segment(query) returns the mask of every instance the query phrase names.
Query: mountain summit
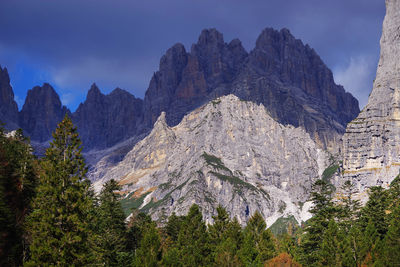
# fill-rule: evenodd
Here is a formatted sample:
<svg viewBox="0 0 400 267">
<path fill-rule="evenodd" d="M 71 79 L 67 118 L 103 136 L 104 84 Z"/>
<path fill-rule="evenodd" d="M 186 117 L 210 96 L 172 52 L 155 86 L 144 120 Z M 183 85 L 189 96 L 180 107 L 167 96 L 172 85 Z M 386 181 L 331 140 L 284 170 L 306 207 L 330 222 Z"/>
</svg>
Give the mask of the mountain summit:
<svg viewBox="0 0 400 267">
<path fill-rule="evenodd" d="M 272 117 L 282 124 L 304 128 L 321 147 L 333 150 L 337 148 L 347 123 L 356 117 L 359 112 L 358 101 L 341 86 L 335 84 L 332 73 L 313 49 L 299 41 L 286 28 L 279 31 L 267 27 L 258 38 L 254 49 L 248 53 L 237 38 L 226 44 L 222 34 L 215 29 L 206 29 L 202 31 L 196 43 L 192 45 L 189 53 L 182 44 L 176 44 L 166 51 L 165 55 L 161 58 L 158 71 L 154 73 L 146 92 L 144 100 L 138 99 L 129 93 L 118 88 L 109 95 L 104 95 L 94 83 L 85 100 L 71 116 L 82 138 L 85 151 L 107 149 L 127 140 L 148 134 L 162 112 L 166 112 L 166 121 L 169 126 L 177 125 L 186 114 L 220 96 L 233 94 L 242 99 L 264 105 Z M 61 104 L 58 96 L 49 84 L 34 88 L 28 92 L 27 99 L 17 121 L 15 117 L 15 105 L 11 104 L 9 79 L 3 77 L 2 90 L 9 98 L 0 100 L 10 107 L 7 112 L 0 111 L 0 120 L 5 120 L 7 124 L 13 122 L 23 128 L 33 141 L 44 142 L 50 138 L 50 134 L 67 110 Z"/>
<path fill-rule="evenodd" d="M 326 66 L 313 49 L 294 38 L 286 28 L 278 31 L 267 27 L 258 37 L 255 48 L 248 54 L 236 38 L 228 44 L 224 42 L 223 35 L 215 29 L 203 30 L 197 43 L 192 46 L 189 54 L 181 44 L 177 44 L 168 50 L 161 60 L 159 71 L 154 74 L 147 91 L 144 103 L 145 110 L 144 121 L 150 127 L 162 111 L 166 112 L 167 123 L 172 126 L 178 124 L 186 113 L 217 97 L 231 93 L 244 100 L 262 103 L 273 117 L 283 124 L 289 124 L 302 127 L 322 146 L 326 148 L 334 148 L 345 130 L 346 124 L 357 116 L 359 112 L 358 101 L 341 86 L 335 84 L 332 73 Z"/>
</svg>

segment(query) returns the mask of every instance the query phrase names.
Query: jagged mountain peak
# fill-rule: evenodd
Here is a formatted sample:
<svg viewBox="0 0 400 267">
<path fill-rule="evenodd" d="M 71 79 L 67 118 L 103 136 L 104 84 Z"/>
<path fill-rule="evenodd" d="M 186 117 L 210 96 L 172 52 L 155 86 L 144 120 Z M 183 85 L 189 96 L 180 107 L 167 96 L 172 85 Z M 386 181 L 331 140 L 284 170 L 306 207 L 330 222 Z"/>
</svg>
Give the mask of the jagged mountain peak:
<svg viewBox="0 0 400 267">
<path fill-rule="evenodd" d="M 216 45 L 223 45 L 224 43 L 224 41 L 223 34 L 218 31 L 218 30 L 214 28 L 210 28 L 210 29 L 203 29 L 198 39 L 197 45 L 199 46 Z"/>
<path fill-rule="evenodd" d="M 51 138 L 51 134 L 55 129 L 57 125 L 63 118 L 65 114 L 70 112 L 64 105 L 63 107 L 59 96 L 52 86 L 48 83 L 45 83 L 41 86 L 36 86 L 29 90 L 22 109 L 19 115 L 19 123 L 22 129 L 24 129 L 31 138 L 33 140 L 40 142 L 45 142 Z"/>
<path fill-rule="evenodd" d="M 87 94 L 87 98 L 85 99 L 91 99 L 89 98 L 95 97 L 101 95 L 103 95 L 100 90 L 96 84 L 97 83 L 93 83 L 90 88 Z"/>
<path fill-rule="evenodd" d="M 14 94 L 10 82 L 10 78 L 6 67 L 2 68 L 0 65 L 0 121 L 5 124 L 6 129 L 13 130 L 18 128 L 18 108 L 17 104 L 14 99 Z"/>
</svg>

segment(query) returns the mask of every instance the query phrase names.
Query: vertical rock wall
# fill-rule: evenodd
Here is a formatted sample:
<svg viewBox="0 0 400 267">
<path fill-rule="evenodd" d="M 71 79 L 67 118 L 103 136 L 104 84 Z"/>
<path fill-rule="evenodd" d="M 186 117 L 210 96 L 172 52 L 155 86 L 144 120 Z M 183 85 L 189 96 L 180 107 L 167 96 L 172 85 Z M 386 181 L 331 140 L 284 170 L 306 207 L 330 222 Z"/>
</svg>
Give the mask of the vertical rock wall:
<svg viewBox="0 0 400 267">
<path fill-rule="evenodd" d="M 344 180 L 350 179 L 357 182 L 361 191 L 369 186 L 378 185 L 387 186 L 398 175 L 400 167 L 400 0 L 386 0 L 386 15 L 383 24 L 383 29 L 380 43 L 381 47 L 380 58 L 376 77 L 370 97 L 367 105 L 362 111 L 357 118 L 348 124 L 345 135 L 343 137 L 343 156 Z"/>
</svg>

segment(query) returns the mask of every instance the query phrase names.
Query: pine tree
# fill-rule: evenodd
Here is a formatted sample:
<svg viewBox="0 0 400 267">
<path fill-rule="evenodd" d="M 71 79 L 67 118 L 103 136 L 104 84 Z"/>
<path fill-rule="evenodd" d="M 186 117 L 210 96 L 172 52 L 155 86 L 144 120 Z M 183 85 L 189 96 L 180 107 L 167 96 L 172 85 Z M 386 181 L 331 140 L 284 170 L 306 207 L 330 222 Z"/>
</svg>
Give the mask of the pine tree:
<svg viewBox="0 0 400 267">
<path fill-rule="evenodd" d="M 241 227 L 236 218 L 234 220 L 230 220 L 229 214 L 223 207 L 219 206 L 217 208 L 217 216 L 213 216 L 214 224 L 210 225 L 208 229 L 210 234 L 210 238 L 211 248 L 214 254 L 213 258 L 215 262 L 219 266 L 237 266 L 241 264 L 237 255 L 240 245 L 242 241 L 242 231 Z"/>
<path fill-rule="evenodd" d="M 24 228 L 26 216 L 30 211 L 31 201 L 34 195 L 34 191 L 37 177 L 35 160 L 28 139 L 24 137 L 21 130 L 17 130 L 12 136 L 6 137 L 4 133 L 4 129 L 0 127 L 0 237 L 0 266 L 17 266 L 22 265 L 23 257 L 27 254 L 26 241 L 27 237 Z"/>
<path fill-rule="evenodd" d="M 169 216 L 167 224 L 164 229 L 165 232 L 172 242 L 177 242 L 179 233 L 183 224 L 184 220 L 185 220 L 184 216 L 177 216 L 174 212 Z"/>
<path fill-rule="evenodd" d="M 339 223 L 342 228 L 348 233 L 355 224 L 359 216 L 361 205 L 359 200 L 354 198 L 358 191 L 355 187 L 355 184 L 348 180 L 342 185 L 341 189 L 344 194 L 339 209 Z"/>
<path fill-rule="evenodd" d="M 375 186 L 370 188 L 369 199 L 364 207 L 361 212 L 360 223 L 362 229 L 366 229 L 367 225 L 372 222 L 374 229 L 376 230 L 379 239 L 383 239 L 387 231 L 388 226 L 386 219 L 386 211 L 388 207 L 388 192 L 379 186 Z"/>
<path fill-rule="evenodd" d="M 81 266 L 93 262 L 93 252 L 89 241 L 92 234 L 89 225 L 92 219 L 88 216 L 93 208 L 93 203 L 88 181 L 85 177 L 87 171 L 81 151 L 81 143 L 76 129 L 67 115 L 53 133 L 53 139 L 41 163 L 42 171 L 37 189 L 37 194 L 33 202 L 33 210 L 29 217 L 29 228 L 31 236 L 31 243 L 30 248 L 31 258 L 27 265 L 37 266 L 50 265 L 64 266 L 69 265 Z"/>
<path fill-rule="evenodd" d="M 136 253 L 133 266 L 141 267 L 142 266 L 151 267 L 155 267 L 159 266 L 159 262 L 161 261 L 161 245 L 160 234 L 154 222 L 150 222 L 152 223 L 147 224 L 144 230 L 142 239 L 140 241 L 140 245 L 136 251 Z"/>
<path fill-rule="evenodd" d="M 337 210 L 332 201 L 333 186 L 323 180 L 317 180 L 313 185 L 310 199 L 313 203 L 313 207 L 309 211 L 314 215 L 308 222 L 302 237 L 301 249 L 301 253 L 300 257 L 301 263 L 307 266 L 317 266 L 322 261 L 321 256 L 321 250 L 322 240 L 324 233 L 328 227 L 329 221 L 335 217 Z"/>
<path fill-rule="evenodd" d="M 126 235 L 125 216 L 119 200 L 119 195 L 114 192 L 121 189 L 116 180 L 111 180 L 104 184 L 99 196 L 99 204 L 96 210 L 95 227 L 97 238 L 97 246 L 100 251 L 100 262 L 106 266 L 121 266 L 124 261 L 122 260 L 127 257 L 127 244 Z"/>
<path fill-rule="evenodd" d="M 382 258 L 386 266 L 400 266 L 400 205 L 396 205 L 398 206 L 393 210 L 391 218 L 392 218 L 390 224 L 389 228 L 384 240 L 383 256 Z"/>
<path fill-rule="evenodd" d="M 248 264 L 253 264 L 262 266 L 266 261 L 274 257 L 276 252 L 273 237 L 271 231 L 268 229 L 266 229 L 266 224 L 261 214 L 257 210 L 249 220 L 247 225 L 244 230 L 244 242 L 240 253 L 243 263 Z"/>
<path fill-rule="evenodd" d="M 211 261 L 210 256 L 211 251 L 210 249 L 209 238 L 207 228 L 202 218 L 202 214 L 199 207 L 194 203 L 190 208 L 178 236 L 177 247 L 178 248 L 181 261 L 184 266 L 202 266 L 209 265 Z"/>
</svg>

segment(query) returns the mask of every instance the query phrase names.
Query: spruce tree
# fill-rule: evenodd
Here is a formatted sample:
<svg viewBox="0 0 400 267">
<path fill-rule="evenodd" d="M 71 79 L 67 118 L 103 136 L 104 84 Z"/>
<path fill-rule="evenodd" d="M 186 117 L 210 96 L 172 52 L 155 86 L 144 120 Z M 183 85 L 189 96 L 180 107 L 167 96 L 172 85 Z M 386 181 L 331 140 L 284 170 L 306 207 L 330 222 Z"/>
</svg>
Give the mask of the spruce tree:
<svg viewBox="0 0 400 267">
<path fill-rule="evenodd" d="M 386 217 L 386 211 L 388 207 L 388 192 L 380 186 L 374 186 L 370 188 L 369 199 L 366 204 L 361 211 L 360 224 L 363 229 L 365 229 L 369 223 L 372 223 L 375 230 L 376 230 L 379 239 L 383 239 L 387 231 L 388 227 Z"/>
<path fill-rule="evenodd" d="M 147 224 L 145 230 L 144 228 L 143 236 L 140 241 L 140 245 L 136 251 L 133 266 L 142 267 L 142 266 L 151 267 L 155 267 L 159 266 L 159 262 L 161 261 L 161 243 L 160 234 L 154 222 L 150 222 L 152 223 Z"/>
<path fill-rule="evenodd" d="M 383 256 L 382 258 L 386 266 L 400 266 L 400 205 L 397 206 L 392 212 L 391 220 L 389 228 L 384 240 L 384 247 L 382 252 Z"/>
<path fill-rule="evenodd" d="M 178 236 L 177 247 L 179 251 L 179 256 L 183 265 L 186 266 L 202 266 L 209 265 L 211 261 L 211 253 L 207 228 L 205 223 L 202 218 L 202 214 L 198 205 L 194 204 L 190 208 L 187 216 L 186 216 Z"/>
<path fill-rule="evenodd" d="M 97 246 L 101 258 L 100 262 L 106 266 L 121 266 L 127 256 L 127 246 L 126 233 L 125 216 L 119 200 L 119 196 L 115 191 L 120 190 L 120 187 L 115 180 L 110 180 L 104 184 L 99 196 L 99 204 L 96 210 L 95 226 L 97 237 Z"/>
<path fill-rule="evenodd" d="M 276 252 L 273 237 L 271 231 L 268 229 L 266 229 L 266 224 L 261 214 L 257 210 L 249 220 L 247 225 L 244 230 L 244 241 L 241 252 L 240 251 L 242 262 L 246 264 L 251 264 L 261 266 L 268 260 L 274 257 Z"/>
<path fill-rule="evenodd" d="M 313 207 L 309 210 L 313 214 L 313 218 L 309 219 L 305 228 L 301 243 L 301 253 L 300 257 L 301 263 L 307 266 L 317 266 L 322 261 L 321 250 L 322 241 L 324 233 L 328 227 L 329 221 L 335 217 L 337 210 L 332 201 L 333 186 L 326 181 L 322 180 L 318 180 L 313 184 L 310 199 L 313 203 Z"/>
<path fill-rule="evenodd" d="M 36 164 L 28 139 L 23 136 L 21 130 L 17 130 L 14 134 L 8 137 L 4 134 L 4 129 L 0 127 L 0 237 L 0 266 L 17 266 L 22 265 L 23 259 L 28 252 L 26 244 L 27 236 L 24 227 L 26 216 L 30 211 L 31 201 L 34 195 L 34 191 L 37 178 Z"/>
<path fill-rule="evenodd" d="M 93 252 L 89 241 L 92 234 L 89 225 L 92 219 L 88 216 L 93 208 L 93 203 L 88 181 L 85 177 L 87 171 L 81 151 L 81 142 L 78 136 L 77 130 L 73 125 L 69 117 L 66 115 L 53 134 L 53 139 L 41 163 L 42 172 L 41 172 L 37 189 L 37 194 L 33 202 L 33 210 L 29 217 L 28 225 L 31 236 L 31 243 L 30 247 L 31 257 L 27 265 L 36 266 L 45 266 L 49 265 L 60 266 L 81 266 L 93 262 Z"/>
<path fill-rule="evenodd" d="M 211 249 L 214 255 L 213 258 L 216 265 L 221 266 L 236 266 L 240 265 L 238 256 L 237 256 L 240 245 L 242 241 L 242 231 L 241 227 L 236 218 L 230 221 L 229 213 L 221 206 L 217 206 L 217 215 L 213 216 L 214 222 L 213 224 L 209 226 Z"/>
<path fill-rule="evenodd" d="M 342 185 L 341 189 L 343 193 L 343 197 L 341 200 L 341 204 L 339 208 L 339 223 L 342 228 L 348 233 L 355 224 L 357 219 L 359 218 L 361 205 L 359 200 L 354 198 L 358 191 L 355 187 L 355 184 L 348 180 Z"/>
</svg>

